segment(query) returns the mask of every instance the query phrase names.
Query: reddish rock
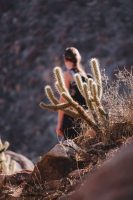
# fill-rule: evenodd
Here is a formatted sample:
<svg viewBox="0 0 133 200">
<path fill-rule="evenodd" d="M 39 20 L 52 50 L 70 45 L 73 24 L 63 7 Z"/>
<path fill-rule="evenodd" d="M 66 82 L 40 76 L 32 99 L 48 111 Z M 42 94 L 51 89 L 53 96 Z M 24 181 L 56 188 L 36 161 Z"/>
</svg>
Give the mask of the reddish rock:
<svg viewBox="0 0 133 200">
<path fill-rule="evenodd" d="M 113 158 L 97 171 L 97 173 L 88 178 L 88 179 L 83 185 L 70 199 L 75 200 L 82 200 L 80 199 L 86 200 L 90 199 L 91 200 L 132 200 L 133 198 L 133 175 L 132 171 L 133 167 L 133 145 L 129 145 L 127 148 L 123 148 L 120 153 Z"/>
<path fill-rule="evenodd" d="M 5 176 L 4 184 L 8 184 L 8 183 L 12 185 L 17 185 L 17 186 L 27 181 L 29 177 L 32 172 L 32 171 L 27 170 L 23 170 L 23 171 L 13 174 L 14 175 L 9 175 Z"/>
<path fill-rule="evenodd" d="M 41 161 L 37 163 L 32 174 L 32 179 L 36 180 L 36 178 L 40 180 L 41 181 L 57 180 L 61 178 L 66 176 L 70 171 L 72 171 L 75 166 L 75 164 L 73 160 L 72 161 L 70 154 L 70 150 L 68 155 L 67 153 L 69 148 L 68 146 L 66 150 L 65 148 L 66 147 L 60 144 L 57 144 L 54 148 L 45 155 L 42 157 Z"/>
<path fill-rule="evenodd" d="M 10 156 L 11 160 L 12 160 L 16 161 L 17 165 L 16 173 L 17 172 L 24 170 L 31 170 L 31 172 L 34 168 L 34 165 L 32 161 L 30 160 L 25 156 L 21 154 L 16 153 L 12 151 L 6 151 L 5 154 L 9 156 Z"/>
</svg>

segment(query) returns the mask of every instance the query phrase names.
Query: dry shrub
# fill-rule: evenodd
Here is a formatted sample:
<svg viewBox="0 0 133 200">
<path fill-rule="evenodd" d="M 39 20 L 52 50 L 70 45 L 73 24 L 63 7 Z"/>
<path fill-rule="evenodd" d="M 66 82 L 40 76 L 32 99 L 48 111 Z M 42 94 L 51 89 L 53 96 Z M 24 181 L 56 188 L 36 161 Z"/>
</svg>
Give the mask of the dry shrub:
<svg viewBox="0 0 133 200">
<path fill-rule="evenodd" d="M 104 93 L 103 98 L 104 104 L 109 114 L 109 130 L 110 134 L 119 136 L 121 137 L 124 136 L 132 135 L 133 125 L 133 78 L 133 72 L 132 67 L 130 72 L 126 69 L 124 68 L 123 70 L 119 71 L 118 72 L 116 75 L 116 80 L 111 83 L 108 83 L 108 77 L 104 76 L 106 75 L 103 76 L 104 82 Z"/>
<path fill-rule="evenodd" d="M 124 69 L 120 71 L 119 69 L 118 73 L 114 76 L 117 76 L 115 80 L 111 82 L 107 76 L 103 73 L 102 72 L 103 86 L 103 104 L 105 109 L 108 113 L 108 125 L 105 127 L 103 127 L 107 133 L 108 132 L 111 136 L 111 141 L 113 138 L 113 140 L 132 135 L 133 131 L 133 80 L 133 70 L 129 71 L 128 70 L 124 68 Z M 78 143 L 84 143 L 90 138 L 95 137 L 95 134 L 85 122 L 82 122 L 82 133 L 80 137 L 80 142 L 78 140 Z"/>
</svg>

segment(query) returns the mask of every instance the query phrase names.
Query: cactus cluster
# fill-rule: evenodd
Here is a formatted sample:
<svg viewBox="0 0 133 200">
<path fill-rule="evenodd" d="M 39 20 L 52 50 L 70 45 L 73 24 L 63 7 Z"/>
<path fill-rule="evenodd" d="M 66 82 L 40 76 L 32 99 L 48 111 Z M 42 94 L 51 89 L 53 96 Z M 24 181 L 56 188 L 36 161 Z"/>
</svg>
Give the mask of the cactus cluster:
<svg viewBox="0 0 133 200">
<path fill-rule="evenodd" d="M 65 85 L 65 84 L 62 71 L 60 67 L 55 67 L 54 70 L 54 75 L 56 80 L 55 82 L 55 86 L 60 95 L 61 96 L 65 99 L 65 103 L 60 103 L 60 101 L 56 98 L 52 89 L 49 85 L 45 87 L 45 92 L 50 102 L 50 104 L 46 104 L 43 102 L 40 103 L 40 107 L 44 109 L 48 109 L 54 111 L 62 110 L 63 111 L 68 115 L 74 118 L 82 118 L 97 134 L 104 143 L 108 136 L 105 133 L 104 127 L 107 126 L 107 116 L 108 116 L 103 107 L 101 102 L 102 96 L 102 82 L 98 59 L 94 58 L 90 60 L 91 69 L 93 77 L 94 78 L 86 78 L 86 82 L 83 82 L 80 74 L 78 73 L 75 74 L 74 78 L 78 88 L 81 94 L 84 98 L 86 102 L 87 108 L 88 109 L 85 109 L 80 105 L 71 97 L 69 92 Z"/>
<path fill-rule="evenodd" d="M 13 160 L 10 159 L 12 158 L 8 155 L 6 155 L 5 151 L 7 150 L 9 146 L 9 142 L 5 141 L 3 144 L 1 138 L 0 140 L 0 174 L 4 174 L 9 175 L 14 173 L 15 171 L 16 166 L 16 162 Z"/>
</svg>

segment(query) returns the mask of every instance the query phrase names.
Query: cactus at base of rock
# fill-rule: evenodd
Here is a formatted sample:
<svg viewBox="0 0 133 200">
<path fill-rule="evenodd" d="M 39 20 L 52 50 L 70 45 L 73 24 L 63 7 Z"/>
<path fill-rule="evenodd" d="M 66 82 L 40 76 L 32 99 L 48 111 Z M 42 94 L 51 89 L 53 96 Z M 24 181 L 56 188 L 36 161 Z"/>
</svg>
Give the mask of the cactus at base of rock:
<svg viewBox="0 0 133 200">
<path fill-rule="evenodd" d="M 78 73 L 75 74 L 74 78 L 78 88 L 81 94 L 84 98 L 86 103 L 87 108 L 91 114 L 91 118 L 88 114 L 88 112 L 71 97 L 69 92 L 65 85 L 65 81 L 64 80 L 62 71 L 60 67 L 55 67 L 54 70 L 54 75 L 56 80 L 55 85 L 55 87 L 59 93 L 62 98 L 64 99 L 65 103 L 60 103 L 60 101 L 54 96 L 54 92 L 50 86 L 46 86 L 45 88 L 45 92 L 51 104 L 46 104 L 42 102 L 40 103 L 40 107 L 44 109 L 48 109 L 54 111 L 62 110 L 63 111 L 68 115 L 75 118 L 82 118 L 90 127 L 94 129 L 97 134 L 102 141 L 105 142 L 109 139 L 109 134 L 105 134 L 105 129 L 102 127 L 107 127 L 108 114 L 105 111 L 102 105 L 101 98 L 102 100 L 102 83 L 98 59 L 94 58 L 90 60 L 93 77 L 94 78 L 86 78 L 86 81 L 83 81 L 80 74 Z"/>
<path fill-rule="evenodd" d="M 12 160 L 11 159 L 9 155 L 8 157 L 5 153 L 5 152 L 9 146 L 9 142 L 5 141 L 3 144 L 1 138 L 0 140 L 0 174 L 4 174 L 9 175 L 14 173 L 16 168 L 16 162 Z"/>
</svg>

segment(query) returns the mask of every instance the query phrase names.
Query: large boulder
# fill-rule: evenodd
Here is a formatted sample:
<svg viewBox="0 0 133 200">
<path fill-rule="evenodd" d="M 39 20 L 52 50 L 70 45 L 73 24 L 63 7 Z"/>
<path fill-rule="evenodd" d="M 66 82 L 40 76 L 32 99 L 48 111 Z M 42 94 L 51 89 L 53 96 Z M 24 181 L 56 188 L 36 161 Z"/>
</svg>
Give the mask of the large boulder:
<svg viewBox="0 0 133 200">
<path fill-rule="evenodd" d="M 73 158 L 74 158 L 76 151 L 75 149 L 71 147 L 61 143 L 59 144 L 58 144 L 46 154 L 41 158 L 41 159 L 36 165 L 32 174 L 32 178 L 35 182 L 36 177 L 38 180 L 39 178 L 41 182 L 42 181 L 57 180 L 63 177 L 64 177 L 76 167 L 76 163 Z"/>
<path fill-rule="evenodd" d="M 72 171 L 77 168 L 77 162 L 79 162 L 75 159 L 79 156 L 76 156 L 82 154 L 86 155 L 86 152 L 76 145 L 73 140 L 65 140 L 65 141 L 58 144 L 53 147 L 48 153 L 43 156 L 42 157 L 40 161 L 36 164 L 32 174 L 31 175 L 30 179 L 28 184 L 34 184 L 34 182 L 40 183 L 52 180 L 58 180 L 65 177 Z"/>
<path fill-rule="evenodd" d="M 133 167 L 133 145 L 128 145 L 128 146 L 124 148 L 112 159 L 105 163 L 105 165 L 98 170 L 97 173 L 88 178 L 88 179 L 79 190 L 75 192 L 75 194 L 70 198 L 73 200 L 82 200 L 80 199 L 89 200 L 87 199 L 96 200 L 102 200 L 106 199 L 111 200 L 132 200 L 133 198 L 133 175 L 132 171 Z"/>
</svg>

